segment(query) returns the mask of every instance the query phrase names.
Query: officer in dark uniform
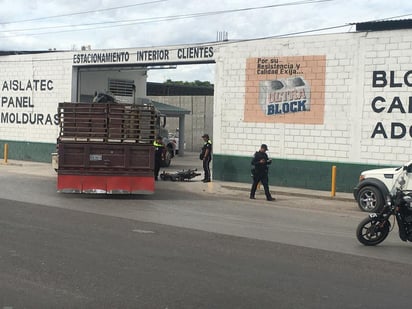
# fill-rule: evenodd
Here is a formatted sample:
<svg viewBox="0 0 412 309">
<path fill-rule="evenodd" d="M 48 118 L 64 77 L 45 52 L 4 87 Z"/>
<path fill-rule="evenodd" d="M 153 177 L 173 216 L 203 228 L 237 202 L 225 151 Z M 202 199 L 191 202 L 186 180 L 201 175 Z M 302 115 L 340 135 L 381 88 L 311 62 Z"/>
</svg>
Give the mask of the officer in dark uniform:
<svg viewBox="0 0 412 309">
<path fill-rule="evenodd" d="M 267 201 L 272 201 L 276 200 L 271 196 L 269 189 L 268 182 L 268 165 L 270 165 L 272 161 L 268 157 L 266 153 L 268 149 L 267 144 L 262 144 L 259 150 L 255 154 L 251 162 L 253 167 L 252 171 L 253 181 L 250 194 L 250 199 L 255 199 L 255 194 L 257 187 L 258 183 L 261 182 L 264 188 L 265 193 Z"/>
<path fill-rule="evenodd" d="M 156 181 L 158 180 L 158 176 L 160 169 L 161 164 L 162 162 L 162 158 L 164 151 L 165 148 L 161 136 L 157 136 L 155 142 L 154 140 L 153 145 L 155 148 L 155 161 L 154 176 Z"/>
<path fill-rule="evenodd" d="M 203 182 L 211 182 L 210 166 L 209 166 L 212 159 L 212 143 L 210 139 L 208 134 L 204 134 L 202 137 L 204 141 L 204 144 L 201 150 L 200 157 L 200 158 L 203 162 L 204 176 Z"/>
</svg>

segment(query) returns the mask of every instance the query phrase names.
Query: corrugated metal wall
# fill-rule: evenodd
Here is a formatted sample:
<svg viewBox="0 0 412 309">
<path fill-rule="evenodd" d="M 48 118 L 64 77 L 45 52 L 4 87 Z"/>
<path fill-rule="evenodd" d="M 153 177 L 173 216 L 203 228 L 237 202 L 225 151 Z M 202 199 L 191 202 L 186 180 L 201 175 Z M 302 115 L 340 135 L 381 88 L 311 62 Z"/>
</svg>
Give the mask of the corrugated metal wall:
<svg viewBox="0 0 412 309">
<path fill-rule="evenodd" d="M 201 137 L 204 133 L 208 133 L 213 140 L 213 96 L 149 96 L 149 98 L 153 100 L 189 110 L 191 114 L 185 116 L 185 140 L 186 146 L 185 151 L 194 152 L 198 152 L 203 145 L 203 141 Z M 179 127 L 178 122 L 178 118 L 168 118 L 167 123 L 167 128 L 170 132 L 174 132 Z"/>
</svg>

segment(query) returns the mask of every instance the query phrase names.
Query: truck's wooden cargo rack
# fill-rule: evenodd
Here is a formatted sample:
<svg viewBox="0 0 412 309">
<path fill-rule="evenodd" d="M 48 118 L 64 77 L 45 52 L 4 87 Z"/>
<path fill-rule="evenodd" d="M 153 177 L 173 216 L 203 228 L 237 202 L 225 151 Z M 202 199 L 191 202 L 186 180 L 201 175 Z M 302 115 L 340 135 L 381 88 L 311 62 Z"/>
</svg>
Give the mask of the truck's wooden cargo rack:
<svg viewBox="0 0 412 309">
<path fill-rule="evenodd" d="M 158 124 L 158 113 L 154 106 L 149 104 L 141 105 L 122 104 L 112 103 L 72 103 L 65 102 L 59 104 L 58 111 L 60 131 L 59 136 L 60 141 L 99 142 L 122 143 L 126 142 L 133 143 L 152 143 L 156 135 Z"/>
</svg>

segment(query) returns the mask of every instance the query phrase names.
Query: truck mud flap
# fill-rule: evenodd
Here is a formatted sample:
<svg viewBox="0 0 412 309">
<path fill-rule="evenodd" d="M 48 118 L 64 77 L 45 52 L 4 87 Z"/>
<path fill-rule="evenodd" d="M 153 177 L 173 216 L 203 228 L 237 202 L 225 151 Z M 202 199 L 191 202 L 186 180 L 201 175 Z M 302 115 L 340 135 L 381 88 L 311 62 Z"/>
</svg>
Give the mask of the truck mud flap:
<svg viewBox="0 0 412 309">
<path fill-rule="evenodd" d="M 57 186 L 57 191 L 60 193 L 78 193 L 101 194 L 153 194 L 155 187 L 154 177 L 140 176 L 114 176 L 92 175 L 58 175 Z"/>
</svg>

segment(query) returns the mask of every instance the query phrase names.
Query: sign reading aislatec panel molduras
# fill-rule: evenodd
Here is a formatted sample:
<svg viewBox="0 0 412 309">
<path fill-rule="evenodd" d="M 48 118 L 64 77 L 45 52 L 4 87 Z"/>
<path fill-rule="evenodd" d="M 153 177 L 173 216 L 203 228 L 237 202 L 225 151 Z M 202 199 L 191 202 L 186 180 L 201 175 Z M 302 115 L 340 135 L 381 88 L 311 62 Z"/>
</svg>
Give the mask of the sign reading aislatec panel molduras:
<svg viewBox="0 0 412 309">
<path fill-rule="evenodd" d="M 15 79 L 11 80 L 4 80 L 0 81 L 0 124 L 34 125 L 58 125 L 58 115 L 54 114 L 38 112 L 34 112 L 35 108 L 33 97 L 41 93 L 48 95 L 54 92 L 54 82 L 50 79 Z"/>
</svg>

